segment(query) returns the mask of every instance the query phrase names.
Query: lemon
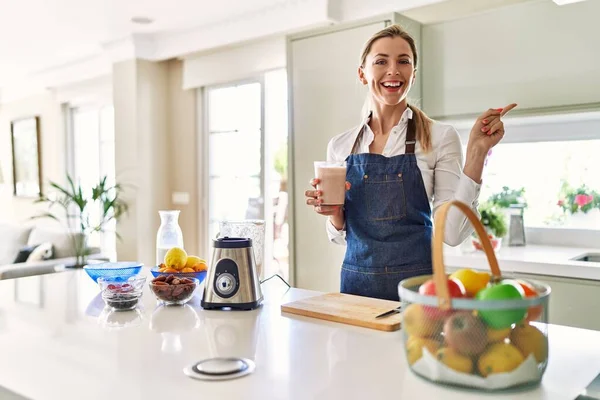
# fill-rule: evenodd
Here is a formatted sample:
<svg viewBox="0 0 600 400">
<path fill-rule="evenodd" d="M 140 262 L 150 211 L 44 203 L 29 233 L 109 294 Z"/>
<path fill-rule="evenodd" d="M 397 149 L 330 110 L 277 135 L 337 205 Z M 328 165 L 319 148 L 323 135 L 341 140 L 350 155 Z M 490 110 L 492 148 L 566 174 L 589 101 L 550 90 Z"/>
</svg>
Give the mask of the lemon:
<svg viewBox="0 0 600 400">
<path fill-rule="evenodd" d="M 473 368 L 473 363 L 471 358 L 467 356 L 461 354 L 451 348 L 440 348 L 435 354 L 437 359 L 442 363 L 454 370 L 468 374 L 472 372 Z"/>
<path fill-rule="evenodd" d="M 204 260 L 197 256 L 192 255 L 188 255 L 187 258 L 186 265 L 185 263 L 185 268 L 193 268 L 193 267 L 195 264 L 205 262 Z"/>
<path fill-rule="evenodd" d="M 548 358 L 548 339 L 539 329 L 534 326 L 527 323 L 522 324 L 518 324 L 514 329 L 510 335 L 511 343 L 515 345 L 521 352 L 526 359 L 532 353 L 539 364 Z"/>
<path fill-rule="evenodd" d="M 187 260 L 188 256 L 184 249 L 177 247 L 173 247 L 165 254 L 164 263 L 166 266 L 174 269 L 179 270 L 183 269 L 186 265 Z"/>
<path fill-rule="evenodd" d="M 479 272 L 472 269 L 460 269 L 450 275 L 450 277 L 458 280 L 462 283 L 465 288 L 468 297 L 473 297 L 481 290 L 485 288 L 490 280 L 490 274 L 486 272 Z"/>
<path fill-rule="evenodd" d="M 406 351 L 409 364 L 412 365 L 422 357 L 423 352 L 423 348 L 427 348 L 427 349 L 431 354 L 435 354 L 440 347 L 440 343 L 432 339 L 422 338 L 412 335 L 407 338 L 406 344 Z"/>
<path fill-rule="evenodd" d="M 512 328 L 510 327 L 502 329 L 495 329 L 488 327 L 487 328 L 487 337 L 488 343 L 503 342 L 510 336 Z"/>
<path fill-rule="evenodd" d="M 478 361 L 478 370 L 483 377 L 493 374 L 513 371 L 515 369 L 524 361 L 524 357 L 517 347 L 511 344 L 505 343 L 496 343 L 489 346 L 487 350 L 481 355 Z"/>
</svg>

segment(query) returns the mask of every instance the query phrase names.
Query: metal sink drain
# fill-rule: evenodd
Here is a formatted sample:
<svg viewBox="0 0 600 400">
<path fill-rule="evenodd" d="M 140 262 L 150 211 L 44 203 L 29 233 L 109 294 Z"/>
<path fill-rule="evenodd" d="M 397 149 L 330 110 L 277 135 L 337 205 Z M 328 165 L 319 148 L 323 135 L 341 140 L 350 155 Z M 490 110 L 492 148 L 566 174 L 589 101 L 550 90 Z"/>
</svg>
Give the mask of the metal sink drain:
<svg viewBox="0 0 600 400">
<path fill-rule="evenodd" d="M 186 375 L 191 378 L 203 380 L 224 380 L 233 379 L 247 375 L 253 372 L 255 368 L 254 362 L 250 359 L 230 357 L 216 357 L 218 358 L 205 359 L 185 368 L 183 370 Z"/>
</svg>

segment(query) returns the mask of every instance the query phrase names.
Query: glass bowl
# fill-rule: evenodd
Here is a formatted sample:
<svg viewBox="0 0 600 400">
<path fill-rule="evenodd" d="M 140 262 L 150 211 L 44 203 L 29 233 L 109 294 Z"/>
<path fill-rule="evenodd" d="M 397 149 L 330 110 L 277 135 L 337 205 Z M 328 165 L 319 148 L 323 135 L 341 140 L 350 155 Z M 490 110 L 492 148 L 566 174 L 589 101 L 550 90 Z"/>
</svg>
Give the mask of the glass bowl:
<svg viewBox="0 0 600 400">
<path fill-rule="evenodd" d="M 92 264 L 84 266 L 83 268 L 93 281 L 97 282 L 100 277 L 116 280 L 126 281 L 129 277 L 135 276 L 139 274 L 143 265 L 142 263 L 134 262 L 104 262 L 102 263 Z"/>
<path fill-rule="evenodd" d="M 203 282 L 207 275 L 207 271 L 192 272 L 188 272 L 184 273 L 185 272 L 172 273 L 160 272 L 158 266 L 156 266 L 150 270 L 154 277 L 158 277 L 162 275 L 168 276 L 173 275 L 179 278 L 186 277 L 191 279 L 192 278 L 198 279 L 199 283 Z"/>
<path fill-rule="evenodd" d="M 496 237 L 490 234 L 489 239 L 491 244 L 494 251 L 497 252 L 499 251 L 502 245 L 502 238 Z M 470 239 L 472 239 L 472 244 L 475 249 L 479 251 L 484 251 L 483 246 L 479 238 L 475 236 L 474 236 Z"/>
<path fill-rule="evenodd" d="M 179 278 L 174 275 L 164 276 L 164 275 L 153 279 L 149 284 L 151 290 L 157 298 L 165 305 L 181 305 L 187 303 L 194 295 L 196 289 L 201 282 L 195 278 Z"/>
<path fill-rule="evenodd" d="M 133 310 L 137 305 L 139 300 L 142 296 L 143 292 L 143 287 L 146 280 L 146 276 L 133 276 L 126 280 L 100 277 L 98 279 L 98 283 L 101 289 L 101 295 L 106 305 L 117 311 Z"/>
</svg>

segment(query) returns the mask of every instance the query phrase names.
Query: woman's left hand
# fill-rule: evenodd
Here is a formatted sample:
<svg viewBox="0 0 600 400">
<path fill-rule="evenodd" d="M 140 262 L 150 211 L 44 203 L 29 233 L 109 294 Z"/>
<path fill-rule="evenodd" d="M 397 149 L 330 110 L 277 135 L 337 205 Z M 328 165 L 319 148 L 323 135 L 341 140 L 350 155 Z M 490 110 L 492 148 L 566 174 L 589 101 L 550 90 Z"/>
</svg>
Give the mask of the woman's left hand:
<svg viewBox="0 0 600 400">
<path fill-rule="evenodd" d="M 498 144 L 505 134 L 503 121 L 500 119 L 518 105 L 513 102 L 502 109 L 490 109 L 482 114 L 477 120 L 471 131 L 469 140 L 468 147 L 478 151 L 487 154 L 491 148 Z"/>
</svg>

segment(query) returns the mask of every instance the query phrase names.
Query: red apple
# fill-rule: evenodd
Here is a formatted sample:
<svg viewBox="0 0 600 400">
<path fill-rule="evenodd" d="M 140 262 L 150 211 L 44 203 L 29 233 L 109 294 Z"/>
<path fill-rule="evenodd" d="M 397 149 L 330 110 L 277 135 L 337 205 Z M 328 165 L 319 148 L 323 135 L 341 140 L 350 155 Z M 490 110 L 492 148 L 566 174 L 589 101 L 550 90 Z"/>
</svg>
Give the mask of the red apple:
<svg viewBox="0 0 600 400">
<path fill-rule="evenodd" d="M 466 291 L 463 285 L 460 281 L 450 277 L 447 281 L 448 285 L 448 290 L 451 298 L 459 298 L 466 297 Z M 441 310 L 436 307 L 424 306 L 425 312 L 429 318 L 436 320 L 442 319 L 451 314 L 454 310 Z M 434 281 L 430 278 L 419 287 L 419 293 L 423 295 L 434 296 L 436 295 L 436 290 Z"/>
<path fill-rule="evenodd" d="M 444 325 L 444 334 L 445 340 L 449 347 L 462 354 L 468 356 L 476 356 L 484 351 L 488 343 L 486 326 L 481 320 L 468 311 L 458 311 L 447 319 Z"/>
<path fill-rule="evenodd" d="M 529 283 L 521 280 L 517 280 L 518 284 L 522 287 L 524 294 L 526 298 L 537 297 L 538 294 L 535 288 Z M 538 306 L 533 306 L 528 309 L 526 320 L 529 321 L 536 321 L 541 315 L 543 311 L 542 305 L 536 305 Z"/>
</svg>

